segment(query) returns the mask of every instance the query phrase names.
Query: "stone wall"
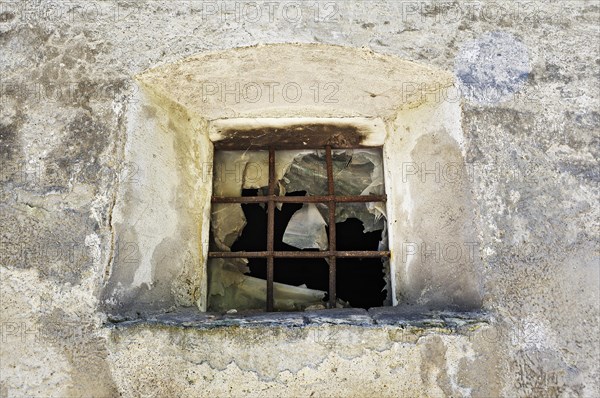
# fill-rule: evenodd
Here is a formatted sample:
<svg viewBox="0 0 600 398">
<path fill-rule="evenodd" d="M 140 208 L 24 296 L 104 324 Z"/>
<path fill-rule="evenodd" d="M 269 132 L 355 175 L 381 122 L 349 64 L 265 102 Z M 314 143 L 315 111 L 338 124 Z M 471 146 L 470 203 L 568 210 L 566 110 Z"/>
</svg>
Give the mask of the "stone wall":
<svg viewBox="0 0 600 398">
<path fill-rule="evenodd" d="M 42 2 L 0 2 L 0 150 L 1 162 L 0 297 L 1 301 L 0 396 L 240 396 L 590 396 L 600 396 L 598 225 L 598 92 L 599 50 L 595 42 L 600 9 L 596 1 L 468 2 L 372 1 L 262 2 L 182 1 L 102 2 Z M 448 327 L 437 322 L 344 324 L 334 321 L 274 325 L 234 323 L 207 328 L 166 320 L 113 326 L 100 303 L 114 257 L 138 258 L 147 254 L 128 240 L 114 239 L 120 223 L 115 207 L 116 195 L 128 183 L 148 201 L 153 194 L 136 185 L 149 169 L 125 162 L 132 113 L 142 94 L 133 77 L 150 68 L 168 64 L 201 52 L 282 42 L 331 44 L 366 48 L 451 72 L 461 89 L 462 127 L 477 235 L 478 277 L 482 285 L 485 321 L 477 316 L 476 326 Z M 351 88 L 353 81 L 343 80 L 338 91 Z M 175 275 L 183 281 L 195 275 Z M 422 89 L 406 86 L 409 94 Z"/>
</svg>

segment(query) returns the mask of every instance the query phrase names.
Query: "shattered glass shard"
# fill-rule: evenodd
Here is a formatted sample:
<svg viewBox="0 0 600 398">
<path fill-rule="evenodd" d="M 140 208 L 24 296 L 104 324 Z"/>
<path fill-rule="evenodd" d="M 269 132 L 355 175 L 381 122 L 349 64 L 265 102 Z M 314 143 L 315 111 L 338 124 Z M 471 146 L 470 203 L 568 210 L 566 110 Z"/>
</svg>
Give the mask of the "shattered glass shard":
<svg viewBox="0 0 600 398">
<path fill-rule="evenodd" d="M 239 311 L 248 310 L 261 310 L 265 308 L 266 290 L 266 280 L 246 275 L 230 268 L 227 264 L 231 259 L 224 261 L 215 261 L 223 259 L 211 259 L 209 266 L 209 290 L 210 294 L 209 311 L 226 311 L 234 308 Z M 284 311 L 296 311 L 303 310 L 308 307 L 322 304 L 326 292 L 308 288 L 304 285 L 294 286 L 275 282 L 274 287 L 274 309 Z"/>
<path fill-rule="evenodd" d="M 372 173 L 375 166 L 365 158 L 357 155 L 354 155 L 352 151 L 333 151 L 332 162 L 333 160 L 333 174 L 335 186 L 335 191 L 336 195 L 362 195 L 364 190 L 372 183 Z"/>
<path fill-rule="evenodd" d="M 382 164 L 381 154 L 379 150 L 362 149 L 358 150 L 335 150 L 331 153 L 336 195 L 356 195 L 379 194 L 383 193 Z M 310 195 L 327 195 L 327 176 L 325 156 L 325 151 L 315 151 L 307 153 L 303 150 L 294 158 L 280 182 L 284 189 L 283 192 L 306 191 Z"/>
<path fill-rule="evenodd" d="M 341 203 L 336 206 L 336 223 L 340 223 L 345 221 L 350 218 L 355 218 L 359 220 L 363 223 L 363 232 L 365 233 L 383 229 L 385 224 L 385 213 L 381 213 L 382 206 L 375 203 Z"/>
<path fill-rule="evenodd" d="M 327 250 L 328 246 L 328 242 L 326 228 L 327 223 L 317 208 L 315 204 L 307 203 L 300 209 L 295 212 L 288 224 L 283 236 L 283 242 L 300 249 L 316 248 L 322 250 Z"/>
<path fill-rule="evenodd" d="M 326 163 L 323 151 L 301 151 L 298 155 L 293 158 L 286 172 L 279 181 L 280 185 L 280 195 L 284 195 L 288 192 L 306 191 L 308 195 L 316 196 L 321 195 L 327 195 L 328 191 Z"/>
<path fill-rule="evenodd" d="M 220 196 L 237 197 L 241 196 L 243 174 L 246 166 L 247 160 L 242 157 L 240 151 L 219 151 L 215 153 L 213 171 L 213 196 Z"/>
<path fill-rule="evenodd" d="M 213 242 L 210 242 L 220 251 L 229 251 L 234 242 L 238 239 L 246 225 L 246 218 L 240 204 L 221 204 L 215 203 L 212 208 L 211 221 L 211 229 L 213 237 Z"/>
</svg>

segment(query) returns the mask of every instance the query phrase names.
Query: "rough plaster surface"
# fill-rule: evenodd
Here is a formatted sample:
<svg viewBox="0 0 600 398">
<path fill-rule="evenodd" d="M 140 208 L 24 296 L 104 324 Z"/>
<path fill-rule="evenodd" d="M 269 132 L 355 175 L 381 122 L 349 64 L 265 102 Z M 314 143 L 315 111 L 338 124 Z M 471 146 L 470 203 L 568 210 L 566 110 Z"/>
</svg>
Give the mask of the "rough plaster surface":
<svg viewBox="0 0 600 398">
<path fill-rule="evenodd" d="M 482 356 L 476 356 L 475 352 L 486 352 L 490 345 L 485 336 L 493 336 L 492 328 L 485 323 L 461 332 L 444 329 L 406 327 L 368 327 L 324 324 L 297 328 L 232 327 L 225 329 L 200 330 L 193 328 L 173 330 L 156 326 L 150 327 L 143 325 L 124 328 L 118 327 L 109 345 L 115 377 L 123 387 L 126 395 L 174 396 L 193 395 L 199 391 L 208 396 L 223 396 L 242 394 L 271 397 L 306 396 L 343 396 L 354 397 L 377 396 L 387 397 L 408 396 L 451 396 L 473 391 L 488 397 L 499 393 L 498 375 L 478 380 L 475 372 L 469 372 L 487 360 Z M 153 348 L 143 352 L 136 347 L 147 343 Z M 214 352 L 215 345 L 221 346 L 222 350 Z M 282 352 L 293 356 L 292 362 Z M 332 394 L 332 384 L 336 386 Z"/>
<path fill-rule="evenodd" d="M 231 395 L 398 396 L 600 396 L 598 225 L 598 48 L 595 44 L 600 9 L 595 1 L 545 1 L 521 3 L 344 2 L 284 3 L 257 18 L 235 11 L 235 3 L 187 1 L 146 3 L 80 2 L 0 3 L 0 62 L 1 249 L 0 292 L 1 303 L 0 396 L 118 396 Z M 371 329 L 343 326 L 321 326 L 318 340 L 330 341 L 340 332 L 343 342 L 322 348 L 307 337 L 311 329 L 256 328 L 251 331 L 224 328 L 209 332 L 165 327 L 138 327 L 120 333 L 102 326 L 107 319 L 99 305 L 119 227 L 114 198 L 124 180 L 136 173 L 123 161 L 128 120 L 140 94 L 132 77 L 154 66 L 165 65 L 200 52 L 275 42 L 325 43 L 367 48 L 452 72 L 470 70 L 469 92 L 462 104 L 462 128 L 476 227 L 484 307 L 495 314 L 494 338 L 435 330 L 407 344 L 392 337 L 397 329 Z M 500 60 L 491 62 L 494 46 L 501 50 Z M 355 82 L 338 81 L 340 93 Z M 177 200 L 195 197 L 192 189 Z"/>
</svg>

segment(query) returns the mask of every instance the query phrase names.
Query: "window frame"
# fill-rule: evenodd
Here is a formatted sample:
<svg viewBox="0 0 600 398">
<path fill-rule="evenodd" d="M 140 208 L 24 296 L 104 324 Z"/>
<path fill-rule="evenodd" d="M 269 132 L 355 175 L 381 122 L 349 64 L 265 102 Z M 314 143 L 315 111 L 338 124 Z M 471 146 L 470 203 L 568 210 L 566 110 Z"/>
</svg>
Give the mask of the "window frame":
<svg viewBox="0 0 600 398">
<path fill-rule="evenodd" d="M 268 194 L 263 196 L 235 197 L 211 196 L 211 203 L 237 203 L 241 204 L 254 203 L 267 203 L 267 251 L 208 251 L 208 258 L 267 258 L 267 285 L 266 312 L 274 312 L 274 258 L 329 258 L 328 308 L 335 308 L 337 299 L 336 288 L 336 258 L 389 258 L 391 254 L 390 250 L 380 251 L 336 251 L 336 240 L 335 212 L 337 203 L 362 203 L 387 202 L 387 194 L 377 195 L 336 195 L 333 171 L 332 149 L 357 149 L 361 147 L 336 147 L 325 145 L 328 194 L 317 196 L 281 196 L 275 195 L 275 186 L 277 181 L 275 177 L 275 150 L 290 149 L 268 146 L 269 156 L 269 167 Z M 328 250 L 310 251 L 274 251 L 274 241 L 275 207 L 277 203 L 326 203 L 328 207 L 328 224 L 329 228 L 328 241 Z M 323 150 L 323 147 L 309 148 L 305 149 Z M 377 148 L 383 150 L 381 146 L 367 147 L 371 149 Z M 267 148 L 252 148 L 258 150 Z"/>
</svg>

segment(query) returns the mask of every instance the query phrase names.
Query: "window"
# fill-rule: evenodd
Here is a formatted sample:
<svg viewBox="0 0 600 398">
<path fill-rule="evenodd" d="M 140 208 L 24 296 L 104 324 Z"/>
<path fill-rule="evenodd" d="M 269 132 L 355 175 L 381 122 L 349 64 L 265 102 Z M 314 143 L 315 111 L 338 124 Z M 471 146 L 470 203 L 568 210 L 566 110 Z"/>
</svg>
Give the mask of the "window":
<svg viewBox="0 0 600 398">
<path fill-rule="evenodd" d="M 381 148 L 337 148 L 327 145 L 315 150 L 293 150 L 271 147 L 251 152 L 222 150 L 216 147 L 213 183 L 209 277 L 209 309 L 228 310 L 237 308 L 252 309 L 262 303 L 267 311 L 286 309 L 303 309 L 306 305 L 320 301 L 324 296 L 310 286 L 277 285 L 275 272 L 285 276 L 287 267 L 299 259 L 307 261 L 295 270 L 308 275 L 320 272 L 318 264 L 307 260 L 324 260 L 327 268 L 327 307 L 348 306 L 347 297 L 338 300 L 339 292 L 345 290 L 344 281 L 340 276 L 339 267 L 349 267 L 360 284 L 361 272 L 355 267 L 378 267 L 381 278 L 380 293 L 385 287 L 384 276 L 389 280 L 388 250 L 385 217 L 385 200 Z M 367 235 L 376 238 L 374 250 L 355 249 Z M 252 272 L 246 265 L 253 261 L 256 268 L 262 268 L 266 282 L 261 283 L 260 278 L 248 277 Z M 242 236 L 251 236 L 254 243 L 246 246 L 236 244 Z M 354 236 L 358 243 L 350 245 L 352 226 L 357 226 L 358 235 Z M 286 218 L 285 206 L 295 206 Z M 352 293 L 361 295 L 361 289 L 354 288 Z M 342 231 L 337 231 L 336 224 L 343 225 Z M 258 209 L 251 217 L 250 208 Z M 261 208 L 265 219 L 261 224 Z M 350 260 L 358 260 L 351 264 L 344 264 Z"/>
</svg>

